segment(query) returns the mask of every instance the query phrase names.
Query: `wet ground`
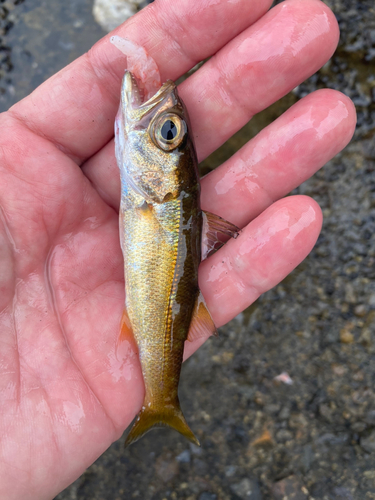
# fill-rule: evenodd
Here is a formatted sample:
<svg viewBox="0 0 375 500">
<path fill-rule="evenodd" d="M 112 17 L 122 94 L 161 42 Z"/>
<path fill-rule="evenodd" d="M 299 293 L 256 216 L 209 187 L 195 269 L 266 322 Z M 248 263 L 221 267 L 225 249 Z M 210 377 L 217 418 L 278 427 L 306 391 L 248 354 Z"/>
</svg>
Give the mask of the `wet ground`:
<svg viewBox="0 0 375 500">
<path fill-rule="evenodd" d="M 339 49 L 329 64 L 279 103 L 257 117 L 201 166 L 204 173 L 212 169 L 299 98 L 316 89 L 325 86 L 341 90 L 355 101 L 359 118 L 355 139 L 346 149 L 296 192 L 311 195 L 321 204 L 325 219 L 322 234 L 314 250 L 301 266 L 280 285 L 266 294 L 253 306 L 220 330 L 219 338 L 211 340 L 184 365 L 180 396 L 187 419 L 203 444 L 201 449 L 189 445 L 173 431 L 163 430 L 150 433 L 129 449 L 123 451 L 123 439 L 117 442 L 70 487 L 59 495 L 56 500 L 178 499 L 199 500 L 368 500 L 375 499 L 375 136 L 375 12 L 372 0 L 326 0 L 338 17 L 342 33 Z M 8 0 L 0 3 L 0 35 L 0 105 L 3 110 L 33 89 L 36 85 L 90 47 L 103 33 L 91 17 L 92 0 L 25 0 L 21 2 Z M 293 385 L 275 382 L 274 377 L 285 371 L 292 377 Z"/>
</svg>

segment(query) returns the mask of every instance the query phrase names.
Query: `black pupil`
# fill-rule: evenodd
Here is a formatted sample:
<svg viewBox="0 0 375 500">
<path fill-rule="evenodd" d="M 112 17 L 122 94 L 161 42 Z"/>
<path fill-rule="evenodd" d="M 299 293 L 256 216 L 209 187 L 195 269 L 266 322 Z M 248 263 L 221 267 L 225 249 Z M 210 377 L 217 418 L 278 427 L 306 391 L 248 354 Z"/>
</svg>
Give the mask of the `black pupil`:
<svg viewBox="0 0 375 500">
<path fill-rule="evenodd" d="M 175 124 L 172 120 L 166 120 L 161 129 L 161 136 L 162 136 L 164 140 L 170 141 L 174 139 L 176 137 L 177 133 L 177 128 Z"/>
</svg>

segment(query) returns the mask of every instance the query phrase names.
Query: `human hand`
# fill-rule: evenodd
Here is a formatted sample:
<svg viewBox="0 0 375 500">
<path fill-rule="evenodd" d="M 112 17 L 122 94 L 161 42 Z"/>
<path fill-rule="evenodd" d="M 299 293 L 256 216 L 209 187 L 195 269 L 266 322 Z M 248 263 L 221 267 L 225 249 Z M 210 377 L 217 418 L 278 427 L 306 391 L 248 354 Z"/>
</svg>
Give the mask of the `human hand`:
<svg viewBox="0 0 375 500">
<path fill-rule="evenodd" d="M 124 57 L 104 38 L 85 55 L 53 77 L 1 117 L 0 206 L 0 322 L 1 339 L 0 364 L 0 499 L 49 499 L 78 477 L 127 427 L 142 404 L 144 390 L 138 359 L 130 343 L 116 344 L 124 300 L 123 264 L 118 235 L 119 176 L 114 156 L 113 123 L 118 104 L 120 84 L 124 69 Z M 158 63 L 163 79 L 177 79 L 197 62 L 217 53 L 179 88 L 189 111 L 200 161 L 206 157 L 251 118 L 320 68 L 330 57 L 338 42 L 338 28 L 333 14 L 318 0 L 289 0 L 265 15 L 271 0 L 204 1 L 182 0 L 176 3 L 159 0 L 115 31 L 144 46 Z M 217 326 L 223 325 L 282 279 L 308 255 L 317 238 L 321 225 L 321 211 L 312 199 L 300 196 L 281 198 L 315 172 L 350 141 L 355 125 L 355 111 L 349 99 L 337 92 L 323 89 L 301 100 L 227 162 L 202 180 L 202 207 L 244 228 L 240 238 L 229 243 L 200 266 L 200 286 Z M 204 339 L 187 344 L 186 354 L 193 352 Z"/>
</svg>

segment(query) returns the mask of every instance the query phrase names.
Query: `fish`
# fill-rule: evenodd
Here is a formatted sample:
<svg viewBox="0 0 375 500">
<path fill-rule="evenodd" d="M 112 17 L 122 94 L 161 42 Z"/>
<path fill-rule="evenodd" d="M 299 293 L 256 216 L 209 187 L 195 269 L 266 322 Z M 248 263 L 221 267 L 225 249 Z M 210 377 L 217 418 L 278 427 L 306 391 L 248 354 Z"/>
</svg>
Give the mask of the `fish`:
<svg viewBox="0 0 375 500">
<path fill-rule="evenodd" d="M 122 80 L 120 106 L 115 122 L 115 152 L 121 179 L 121 201 L 119 213 L 120 241 L 124 259 L 125 293 L 125 306 L 121 324 L 120 339 L 132 335 L 137 346 L 145 388 L 143 405 L 125 441 L 125 447 L 136 441 L 153 427 L 168 426 L 179 432 L 194 444 L 199 445 L 199 441 L 188 425 L 180 407 L 178 389 L 185 341 L 216 334 L 216 328 L 198 285 L 198 269 L 200 262 L 224 243 L 223 237 L 237 237 L 239 229 L 218 216 L 202 211 L 200 204 L 200 186 L 197 156 L 187 110 L 178 93 L 176 84 L 169 79 L 155 91 L 155 83 L 148 87 L 139 75 L 139 69 L 133 72 L 127 69 Z M 138 49 L 133 43 L 116 37 L 115 44 L 123 46 L 129 43 Z"/>
</svg>

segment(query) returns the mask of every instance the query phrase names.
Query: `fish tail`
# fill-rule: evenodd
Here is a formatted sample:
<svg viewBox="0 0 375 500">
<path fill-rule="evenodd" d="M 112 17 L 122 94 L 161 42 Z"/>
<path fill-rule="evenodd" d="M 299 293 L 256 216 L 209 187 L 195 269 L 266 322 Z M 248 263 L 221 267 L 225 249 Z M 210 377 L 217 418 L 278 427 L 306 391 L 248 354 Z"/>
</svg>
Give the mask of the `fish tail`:
<svg viewBox="0 0 375 500">
<path fill-rule="evenodd" d="M 165 426 L 173 428 L 180 433 L 190 441 L 196 445 L 201 446 L 199 441 L 189 427 L 178 403 L 171 407 L 157 409 L 144 405 L 128 435 L 125 442 L 125 447 L 135 442 L 153 427 L 161 427 Z"/>
</svg>

